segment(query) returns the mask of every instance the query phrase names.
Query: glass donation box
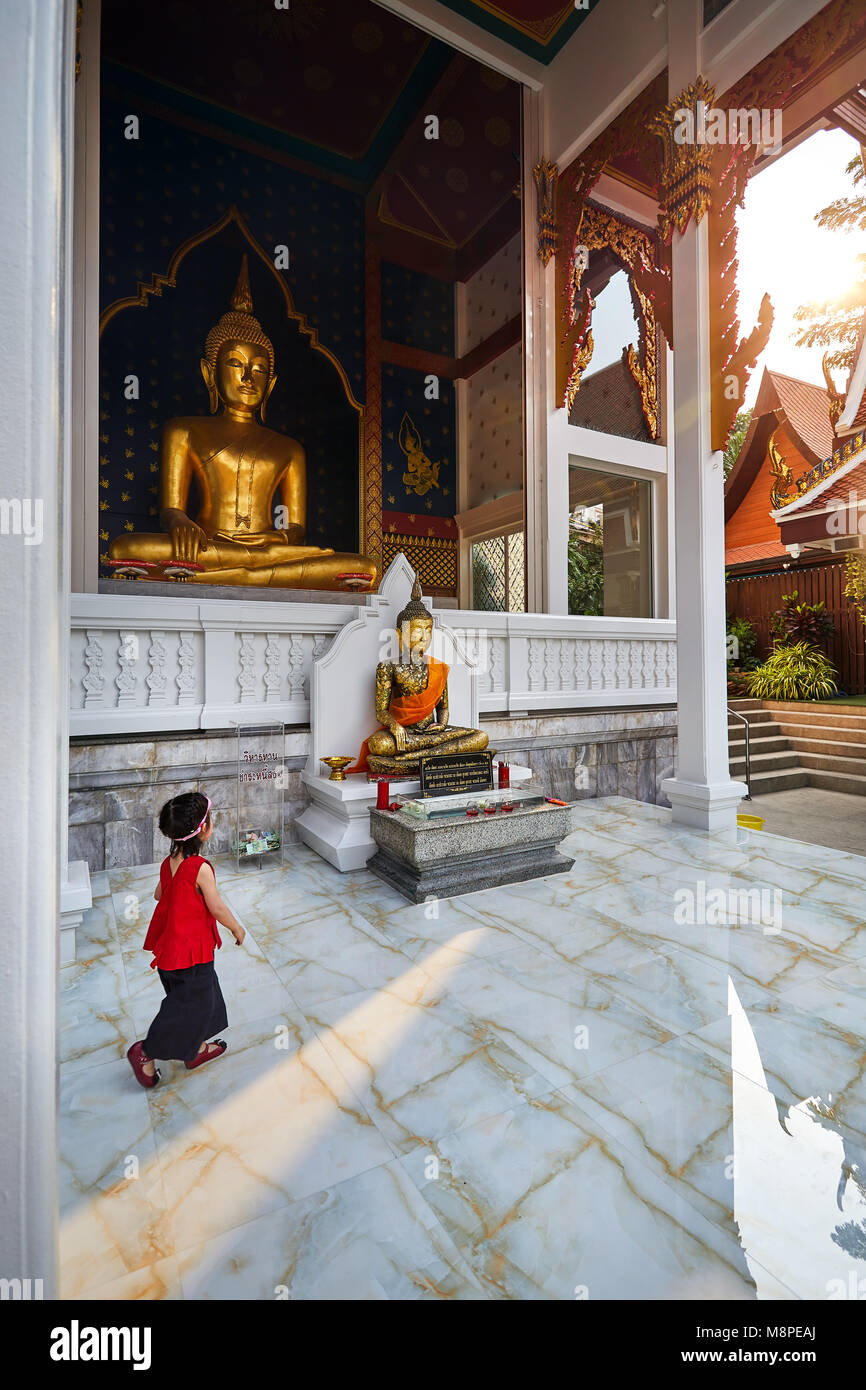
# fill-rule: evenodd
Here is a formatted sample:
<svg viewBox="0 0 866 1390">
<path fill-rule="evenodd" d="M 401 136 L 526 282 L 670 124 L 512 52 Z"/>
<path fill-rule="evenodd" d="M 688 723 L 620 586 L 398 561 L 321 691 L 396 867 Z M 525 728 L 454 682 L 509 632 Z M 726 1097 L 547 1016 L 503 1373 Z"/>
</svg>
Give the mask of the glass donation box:
<svg viewBox="0 0 866 1390">
<path fill-rule="evenodd" d="M 279 864 L 283 863 L 285 772 L 285 725 L 281 722 L 237 726 L 237 813 L 235 846 L 238 870 L 254 864 Z"/>
</svg>

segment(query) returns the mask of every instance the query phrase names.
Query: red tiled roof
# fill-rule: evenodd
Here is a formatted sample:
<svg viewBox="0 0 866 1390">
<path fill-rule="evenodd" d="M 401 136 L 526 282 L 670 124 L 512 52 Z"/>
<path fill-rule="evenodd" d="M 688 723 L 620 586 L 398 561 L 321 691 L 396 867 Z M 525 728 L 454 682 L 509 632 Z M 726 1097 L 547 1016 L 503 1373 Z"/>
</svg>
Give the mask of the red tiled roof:
<svg viewBox="0 0 866 1390">
<path fill-rule="evenodd" d="M 788 422 L 819 461 L 830 455 L 836 443 L 829 416 L 829 405 L 826 387 L 807 382 L 767 369 L 766 374 L 775 389 L 779 404 L 784 409 Z M 759 406 L 760 401 L 756 401 L 756 414 Z"/>
<path fill-rule="evenodd" d="M 725 551 L 725 567 L 749 562 L 787 556 L 787 549 L 780 541 L 770 541 L 745 546 L 732 548 Z"/>
</svg>

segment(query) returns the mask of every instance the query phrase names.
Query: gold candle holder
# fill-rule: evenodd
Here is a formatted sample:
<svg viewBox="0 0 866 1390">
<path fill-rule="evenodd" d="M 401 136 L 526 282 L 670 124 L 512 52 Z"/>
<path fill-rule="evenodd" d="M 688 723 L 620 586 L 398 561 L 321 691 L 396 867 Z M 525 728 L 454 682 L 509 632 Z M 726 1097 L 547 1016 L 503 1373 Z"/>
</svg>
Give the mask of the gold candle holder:
<svg viewBox="0 0 866 1390">
<path fill-rule="evenodd" d="M 329 780 L 339 781 L 346 780 L 345 768 L 354 761 L 353 757 L 340 756 L 322 757 L 321 761 L 331 769 Z"/>
</svg>

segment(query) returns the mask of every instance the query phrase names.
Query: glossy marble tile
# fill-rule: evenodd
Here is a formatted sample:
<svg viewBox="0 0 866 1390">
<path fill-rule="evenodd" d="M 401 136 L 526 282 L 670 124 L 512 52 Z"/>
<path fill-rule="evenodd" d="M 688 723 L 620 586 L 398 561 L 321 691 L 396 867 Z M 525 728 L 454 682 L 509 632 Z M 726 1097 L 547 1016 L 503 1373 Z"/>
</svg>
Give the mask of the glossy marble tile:
<svg viewBox="0 0 866 1390">
<path fill-rule="evenodd" d="M 385 1300 L 454 1301 L 486 1299 L 485 1291 L 399 1162 L 393 1160 L 258 1219 L 181 1254 L 179 1260 L 184 1296 L 189 1299 L 222 1300 Z"/>
<path fill-rule="evenodd" d="M 340 875 L 305 846 L 288 846 L 284 864 L 239 871 L 231 856 L 216 861 L 219 889 L 249 933 L 240 951 L 226 933 L 216 963 L 229 1015 L 227 1056 L 194 1073 L 168 1062 L 156 1091 L 138 1089 L 123 1054 L 155 1012 L 162 994 L 143 946 L 159 865 L 107 871 L 79 938 L 79 960 L 61 972 L 61 1247 L 63 1296 L 125 1299 L 772 1299 L 829 1298 L 862 1262 L 866 1175 L 866 858 L 752 832 L 707 836 L 671 827 L 669 811 L 615 796 L 576 803 L 564 849 L 576 862 L 568 873 L 416 907 L 365 871 Z"/>
<path fill-rule="evenodd" d="M 563 1094 L 555 1093 L 442 1138 L 433 1148 L 434 1166 L 423 1147 L 403 1158 L 404 1165 L 490 1297 L 526 1299 L 628 1299 L 752 1298 L 754 1289 L 739 1243 L 727 1230 L 708 1220 L 682 1198 L 675 1185 L 661 1181 L 644 1161 L 598 1127 Z"/>
<path fill-rule="evenodd" d="M 175 1250 L 182 1251 L 391 1159 L 392 1152 L 327 1050 L 296 1013 L 288 1012 L 231 1029 L 229 1053 L 192 1074 L 176 1068 L 173 1082 L 149 1093 L 154 1136 L 164 1183 Z"/>
</svg>

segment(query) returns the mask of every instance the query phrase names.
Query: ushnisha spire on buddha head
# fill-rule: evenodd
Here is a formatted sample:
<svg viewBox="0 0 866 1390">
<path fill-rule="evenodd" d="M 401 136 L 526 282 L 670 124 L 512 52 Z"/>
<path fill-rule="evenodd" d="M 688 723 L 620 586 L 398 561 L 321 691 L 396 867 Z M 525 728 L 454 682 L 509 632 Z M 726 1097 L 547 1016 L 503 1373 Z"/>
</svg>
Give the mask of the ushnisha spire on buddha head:
<svg viewBox="0 0 866 1390">
<path fill-rule="evenodd" d="M 404 622 L 423 620 L 433 623 L 433 617 L 422 601 L 422 593 L 419 581 L 416 574 L 410 600 L 398 616 L 396 623 L 397 628 L 401 629 Z"/>
<path fill-rule="evenodd" d="M 203 372 L 210 396 L 211 413 L 215 413 L 218 408 L 218 398 L 215 385 L 217 362 L 220 350 L 225 343 L 238 342 L 261 348 L 267 353 L 270 371 L 270 388 L 275 380 L 275 355 L 272 343 L 253 314 L 253 304 L 249 278 L 248 257 L 244 252 L 236 286 L 230 304 L 230 308 L 211 329 L 206 338 L 203 365 Z M 264 402 L 261 413 L 264 419 Z M 208 371 L 204 373 L 205 363 Z"/>
</svg>

